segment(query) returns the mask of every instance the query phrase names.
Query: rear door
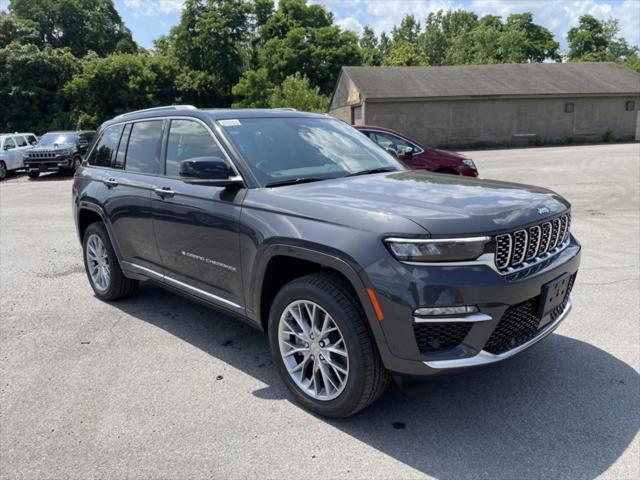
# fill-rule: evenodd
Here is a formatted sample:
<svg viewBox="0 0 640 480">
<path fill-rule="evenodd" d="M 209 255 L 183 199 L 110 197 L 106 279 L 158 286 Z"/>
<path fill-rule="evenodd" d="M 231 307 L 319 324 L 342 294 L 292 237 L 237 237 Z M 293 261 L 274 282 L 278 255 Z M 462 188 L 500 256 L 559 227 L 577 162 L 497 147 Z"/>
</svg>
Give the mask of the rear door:
<svg viewBox="0 0 640 480">
<path fill-rule="evenodd" d="M 179 179 L 179 166 L 181 161 L 199 157 L 218 157 L 230 163 L 229 159 L 207 126 L 195 119 L 173 118 L 167 126 L 165 155 L 166 159 L 161 177 L 157 178 L 157 187 L 152 196 L 153 216 L 158 249 L 165 269 L 166 281 L 187 290 L 197 296 L 235 311 L 244 311 L 240 264 L 239 233 L 239 220 L 244 190 L 188 184 Z"/>
<path fill-rule="evenodd" d="M 112 168 L 106 172 L 102 180 L 109 192 L 104 203 L 105 212 L 108 217 L 117 241 L 122 260 L 139 269 L 155 272 L 158 276 L 162 275 L 162 267 L 158 253 L 152 221 L 151 196 L 160 168 L 160 150 L 164 123 L 163 120 L 147 120 L 111 127 L 114 130 L 105 133 L 92 153 L 100 149 L 106 136 L 110 137 L 109 143 L 118 145 L 117 151 L 111 158 Z"/>
</svg>

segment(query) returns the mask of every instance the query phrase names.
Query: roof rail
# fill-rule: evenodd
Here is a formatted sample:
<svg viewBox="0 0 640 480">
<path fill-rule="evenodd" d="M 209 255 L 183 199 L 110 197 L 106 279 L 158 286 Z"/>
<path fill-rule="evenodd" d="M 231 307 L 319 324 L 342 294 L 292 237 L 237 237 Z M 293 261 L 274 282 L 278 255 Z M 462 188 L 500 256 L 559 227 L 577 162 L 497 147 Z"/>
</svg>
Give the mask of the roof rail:
<svg viewBox="0 0 640 480">
<path fill-rule="evenodd" d="M 273 109 L 275 110 L 292 111 L 298 111 L 294 108 L 286 107 L 277 107 Z"/>
<path fill-rule="evenodd" d="M 170 105 L 168 106 L 162 106 L 143 109 L 133 111 L 124 113 L 114 117 L 115 119 L 124 117 L 130 115 L 139 113 L 156 111 L 168 109 L 179 109 L 181 108 L 194 110 L 197 108 L 192 105 Z"/>
</svg>

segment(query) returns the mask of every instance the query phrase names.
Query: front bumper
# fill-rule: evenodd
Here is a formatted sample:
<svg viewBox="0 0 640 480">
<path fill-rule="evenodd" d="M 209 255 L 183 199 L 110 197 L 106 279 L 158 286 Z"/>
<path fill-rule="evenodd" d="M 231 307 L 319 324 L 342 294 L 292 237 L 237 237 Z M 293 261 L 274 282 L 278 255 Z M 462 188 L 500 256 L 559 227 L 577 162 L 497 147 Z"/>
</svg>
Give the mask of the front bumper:
<svg viewBox="0 0 640 480">
<path fill-rule="evenodd" d="M 38 171 L 42 172 L 53 171 L 57 171 L 63 168 L 67 168 L 71 167 L 73 162 L 72 157 L 59 157 L 54 159 L 41 160 L 39 159 L 35 160 L 27 159 L 24 160 L 24 164 L 27 171 Z"/>
<path fill-rule="evenodd" d="M 380 323 L 386 342 L 379 350 L 386 367 L 392 372 L 412 376 L 426 376 L 446 374 L 495 363 L 509 358 L 529 348 L 553 332 L 567 316 L 571 308 L 569 293 L 552 313 L 542 318 L 535 316 L 544 286 L 564 275 L 574 279 L 580 263 L 580 246 L 572 236 L 568 246 L 542 267 L 514 275 L 501 275 L 487 264 L 467 265 L 419 266 L 403 264 L 392 259 L 386 259 L 367 267 L 367 274 L 375 288 L 385 318 Z M 456 318 L 444 317 L 427 320 L 434 328 L 418 329 L 415 324 L 425 321 L 413 316 L 414 310 L 418 307 L 464 305 L 476 306 L 479 310 L 477 314 Z M 459 341 L 447 344 L 449 337 L 443 336 L 440 327 L 456 332 Z M 527 326 L 527 335 L 513 333 L 513 338 L 507 337 L 522 324 Z M 431 334 L 444 339 L 442 349 L 436 341 L 426 345 Z M 524 313 L 520 310 L 528 306 L 529 310 Z M 496 336 L 502 344 L 497 347 Z"/>
</svg>

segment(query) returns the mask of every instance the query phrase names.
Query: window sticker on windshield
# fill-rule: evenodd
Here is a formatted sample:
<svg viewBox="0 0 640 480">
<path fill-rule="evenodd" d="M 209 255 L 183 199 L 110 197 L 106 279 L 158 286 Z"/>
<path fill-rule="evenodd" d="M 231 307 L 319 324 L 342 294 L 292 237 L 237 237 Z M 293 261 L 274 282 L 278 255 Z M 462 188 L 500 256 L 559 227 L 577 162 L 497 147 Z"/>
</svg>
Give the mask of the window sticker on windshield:
<svg viewBox="0 0 640 480">
<path fill-rule="evenodd" d="M 220 125 L 223 126 L 227 127 L 228 126 L 240 126 L 241 124 L 239 120 L 235 119 L 221 119 L 223 120 L 219 120 Z"/>
</svg>

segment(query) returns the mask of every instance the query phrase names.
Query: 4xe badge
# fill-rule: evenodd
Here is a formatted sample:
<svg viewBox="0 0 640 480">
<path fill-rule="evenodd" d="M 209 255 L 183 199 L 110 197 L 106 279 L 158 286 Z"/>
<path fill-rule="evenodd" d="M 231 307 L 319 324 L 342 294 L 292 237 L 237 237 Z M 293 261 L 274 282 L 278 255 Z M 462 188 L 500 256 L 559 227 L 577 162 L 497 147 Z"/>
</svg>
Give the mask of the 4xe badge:
<svg viewBox="0 0 640 480">
<path fill-rule="evenodd" d="M 545 207 L 540 207 L 536 209 L 539 215 L 550 213 L 550 212 L 549 208 Z"/>
</svg>

